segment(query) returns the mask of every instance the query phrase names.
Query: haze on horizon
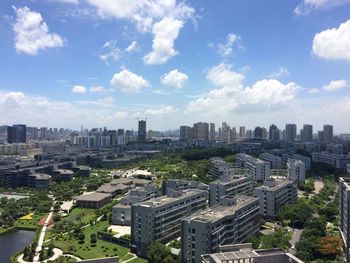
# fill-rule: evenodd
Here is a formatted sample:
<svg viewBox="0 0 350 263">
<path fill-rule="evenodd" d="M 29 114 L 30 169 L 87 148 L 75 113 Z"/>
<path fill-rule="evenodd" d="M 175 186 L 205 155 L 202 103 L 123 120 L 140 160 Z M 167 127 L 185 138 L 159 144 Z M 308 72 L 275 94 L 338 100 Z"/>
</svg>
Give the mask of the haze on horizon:
<svg viewBox="0 0 350 263">
<path fill-rule="evenodd" d="M 296 123 L 300 128 L 303 123 L 313 124 L 316 130 L 327 124 L 332 124 L 336 134 L 350 132 L 350 123 L 347 119 L 350 109 L 350 0 L 292 0 L 288 1 L 226 0 L 221 1 L 145 0 L 126 1 L 122 0 L 53 0 L 33 1 L 15 0 L 0 2 L 0 112 L 0 125 L 22 123 L 32 126 L 62 127 L 80 129 L 80 125 L 87 127 L 136 128 L 136 117 L 149 117 L 149 128 L 155 130 L 177 129 L 181 125 L 189 125 L 198 121 L 214 122 L 218 125 L 225 120 L 232 126 L 244 126 L 252 128 L 258 125 L 268 127 L 272 122 L 282 128 L 288 123 Z"/>
</svg>

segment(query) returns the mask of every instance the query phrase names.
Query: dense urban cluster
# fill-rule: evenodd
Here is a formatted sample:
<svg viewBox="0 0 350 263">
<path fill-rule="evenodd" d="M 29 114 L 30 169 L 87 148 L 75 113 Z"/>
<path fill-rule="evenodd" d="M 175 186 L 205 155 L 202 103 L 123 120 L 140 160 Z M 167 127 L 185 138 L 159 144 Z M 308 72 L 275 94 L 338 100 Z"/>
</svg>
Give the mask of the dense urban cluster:
<svg viewBox="0 0 350 263">
<path fill-rule="evenodd" d="M 267 129 L 258 126 L 253 131 L 240 127 L 238 133 L 225 122 L 217 131 L 213 123 L 195 123 L 193 127 L 181 126 L 179 130 L 164 133 L 147 131 L 145 120 L 139 120 L 137 133 L 132 131 L 99 129 L 72 131 L 64 129 L 31 128 L 23 125 L 1 127 L 0 184 L 0 231 L 6 232 L 13 228 L 37 230 L 38 234 L 34 241 L 13 258 L 14 262 L 37 262 L 48 259 L 58 262 L 104 258 L 102 262 L 155 262 L 213 263 L 258 261 L 263 262 L 339 262 L 343 259 L 349 260 L 349 226 L 350 159 L 350 135 L 333 135 L 333 125 L 324 125 L 323 130 L 314 135 L 312 125 L 304 125 L 299 135 L 295 124 L 287 124 L 283 131 L 272 125 Z"/>
</svg>

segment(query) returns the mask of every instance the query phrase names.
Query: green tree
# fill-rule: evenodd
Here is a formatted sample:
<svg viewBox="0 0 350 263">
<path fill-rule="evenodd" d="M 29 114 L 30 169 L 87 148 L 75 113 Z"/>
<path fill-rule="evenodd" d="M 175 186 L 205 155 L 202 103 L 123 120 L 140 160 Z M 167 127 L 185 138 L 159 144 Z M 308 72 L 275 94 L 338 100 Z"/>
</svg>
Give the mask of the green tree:
<svg viewBox="0 0 350 263">
<path fill-rule="evenodd" d="M 156 263 L 176 263 L 176 261 L 173 257 L 171 253 L 170 248 L 166 247 L 166 246 L 159 242 L 154 242 L 149 246 L 148 251 L 148 253 L 147 254 L 149 258 L 149 262 Z"/>
<path fill-rule="evenodd" d="M 95 233 L 94 233 L 90 235 L 90 242 L 94 247 L 96 245 L 97 241 L 97 237 Z"/>
<path fill-rule="evenodd" d="M 85 238 L 85 234 L 82 232 L 80 232 L 77 236 L 79 240 L 79 243 L 84 243 Z"/>
</svg>

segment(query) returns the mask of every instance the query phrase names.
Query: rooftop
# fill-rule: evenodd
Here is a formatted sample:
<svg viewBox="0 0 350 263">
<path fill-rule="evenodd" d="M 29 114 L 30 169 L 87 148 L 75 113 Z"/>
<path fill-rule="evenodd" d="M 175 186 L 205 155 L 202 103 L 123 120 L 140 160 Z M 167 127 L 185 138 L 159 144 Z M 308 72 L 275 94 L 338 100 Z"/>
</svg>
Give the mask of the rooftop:
<svg viewBox="0 0 350 263">
<path fill-rule="evenodd" d="M 233 214 L 238 210 L 243 207 L 258 200 L 259 199 L 254 197 L 248 196 L 237 195 L 233 198 L 235 199 L 235 204 L 232 206 L 216 205 L 209 208 L 205 210 L 197 212 L 186 218 L 186 220 L 193 221 L 198 221 L 205 222 L 216 221 L 226 216 L 232 215 Z"/>
<path fill-rule="evenodd" d="M 101 201 L 111 196 L 110 194 L 94 192 L 92 193 L 91 193 L 79 196 L 75 199 L 78 201 Z"/>
<path fill-rule="evenodd" d="M 282 188 L 293 183 L 293 182 L 289 180 L 277 179 L 269 179 L 264 181 L 264 185 L 258 187 L 255 189 L 267 190 L 272 191 L 276 190 L 280 188 Z"/>
</svg>

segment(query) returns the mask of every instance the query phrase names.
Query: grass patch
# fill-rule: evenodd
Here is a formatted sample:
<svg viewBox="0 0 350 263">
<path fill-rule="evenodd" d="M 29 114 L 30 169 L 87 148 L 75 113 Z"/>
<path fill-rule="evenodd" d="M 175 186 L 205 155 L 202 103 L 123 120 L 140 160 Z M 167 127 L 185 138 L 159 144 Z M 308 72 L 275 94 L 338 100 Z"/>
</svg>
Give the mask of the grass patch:
<svg viewBox="0 0 350 263">
<path fill-rule="evenodd" d="M 21 218 L 15 221 L 14 226 L 21 228 L 31 229 L 35 229 L 39 228 L 38 224 L 39 222 L 46 214 L 43 213 L 37 214 L 32 213 L 28 215 L 24 217 L 28 218 L 27 219 L 21 219 Z M 30 217 L 32 218 L 30 220 L 29 217 Z M 28 216 L 30 215 L 32 216 Z"/>
<path fill-rule="evenodd" d="M 81 208 L 73 208 L 73 209 L 69 214 L 68 216 L 62 218 L 61 220 L 64 221 L 79 222 L 79 221 L 84 225 L 89 224 L 91 220 L 95 220 L 97 217 L 96 212 L 97 211 L 93 209 Z"/>
<path fill-rule="evenodd" d="M 147 260 L 140 258 L 135 258 L 135 259 L 128 262 L 133 263 L 148 263 L 148 260 Z"/>
<path fill-rule="evenodd" d="M 66 235 L 59 239 L 54 241 L 55 246 L 61 249 L 65 253 L 70 253 L 75 255 L 83 259 L 87 259 L 107 257 L 118 256 L 122 259 L 129 251 L 129 249 L 121 246 L 117 245 L 101 240 L 97 239 L 97 242 L 95 246 L 91 246 L 90 239 L 91 234 L 95 233 L 96 235 L 98 231 L 105 230 L 109 225 L 108 221 L 101 221 L 96 224 L 92 226 L 85 228 L 82 230 L 85 236 L 85 242 L 81 244 L 77 239 L 72 236 Z"/>
</svg>

